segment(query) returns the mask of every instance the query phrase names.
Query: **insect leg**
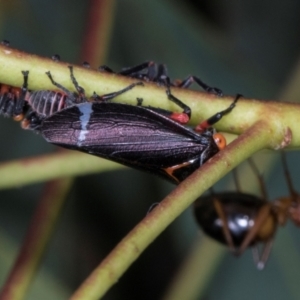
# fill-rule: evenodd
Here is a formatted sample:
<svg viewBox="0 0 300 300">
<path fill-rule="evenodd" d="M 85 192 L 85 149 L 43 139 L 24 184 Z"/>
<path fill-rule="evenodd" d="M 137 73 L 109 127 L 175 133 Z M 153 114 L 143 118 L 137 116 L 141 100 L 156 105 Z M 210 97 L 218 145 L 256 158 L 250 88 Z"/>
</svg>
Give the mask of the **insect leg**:
<svg viewBox="0 0 300 300">
<path fill-rule="evenodd" d="M 94 94 L 95 100 L 102 101 L 108 101 L 130 90 L 136 86 L 139 85 L 144 85 L 143 82 L 137 82 L 132 84 L 116 92 L 114 92 L 100 96 L 96 94 Z"/>
<path fill-rule="evenodd" d="M 235 246 L 234 245 L 233 241 L 228 224 L 227 218 L 222 204 L 215 195 L 214 197 L 213 195 L 213 204 L 218 215 L 222 222 L 222 229 L 224 237 L 229 248 L 234 254 L 237 254 L 237 250 Z"/>
<path fill-rule="evenodd" d="M 111 73 L 115 73 L 124 76 L 128 76 L 139 79 L 147 81 L 156 82 L 162 85 L 166 84 L 163 82 L 165 82 L 163 78 L 168 75 L 167 74 L 166 68 L 163 64 L 158 64 L 152 61 L 148 61 L 143 63 L 136 66 L 132 67 L 123 68 L 120 72 L 114 72 L 112 69 L 105 65 L 99 67 L 99 71 L 105 71 Z"/>
<path fill-rule="evenodd" d="M 81 97 L 85 97 L 84 89 L 80 86 L 79 85 L 75 77 L 73 72 L 73 68 L 72 66 L 68 66 L 70 70 L 70 76 L 73 84 L 76 89 L 76 90 Z"/>
<path fill-rule="evenodd" d="M 123 68 L 120 72 L 115 72 L 109 67 L 105 65 L 100 66 L 98 69 L 100 71 L 104 71 L 110 73 L 115 73 L 124 76 L 128 76 L 148 81 L 155 81 L 157 76 L 157 64 L 152 61 L 148 61 L 143 63 L 136 66 L 132 67 Z M 148 72 L 144 73 L 140 73 L 145 70 Z"/>
<path fill-rule="evenodd" d="M 147 78 L 149 78 L 149 80 L 153 80 L 150 78 L 154 78 L 156 72 L 155 72 L 157 64 L 152 61 L 148 61 L 133 67 L 130 67 L 122 69 L 118 74 L 126 76 L 131 76 L 136 73 L 138 73 L 144 70 L 147 70 L 148 73 Z"/>
<path fill-rule="evenodd" d="M 261 253 L 260 254 L 258 245 L 252 247 L 252 253 L 254 262 L 258 270 L 263 270 L 269 257 L 272 247 L 273 243 L 273 239 L 269 239 L 264 245 Z"/>
<path fill-rule="evenodd" d="M 173 95 L 170 90 L 170 86 L 169 77 L 166 77 L 165 79 L 167 88 L 166 93 L 168 97 L 168 99 L 183 109 L 183 112 L 181 113 L 171 113 L 173 114 L 169 117 L 172 119 L 182 124 L 183 124 L 187 123 L 190 119 L 191 115 L 191 111 L 190 107 L 185 104 L 180 100 Z"/>
<path fill-rule="evenodd" d="M 289 170 L 288 169 L 286 158 L 284 151 L 281 151 L 281 155 L 283 167 L 287 183 L 290 193 L 291 197 L 293 200 L 297 199 L 298 194 L 297 193 L 294 188 L 293 185 Z"/>
<path fill-rule="evenodd" d="M 61 90 L 72 99 L 74 99 L 74 96 L 72 92 L 71 92 L 67 89 L 58 83 L 54 81 L 54 80 L 49 70 L 47 73 L 46 71 L 46 74 L 49 78 L 53 85 L 60 89 Z"/>
<path fill-rule="evenodd" d="M 265 183 L 263 179 L 263 177 L 260 173 L 257 167 L 254 162 L 250 157 L 248 160 L 248 161 L 253 171 L 257 178 L 259 183 L 262 196 L 263 200 L 268 201 L 267 189 L 266 188 Z"/>
<path fill-rule="evenodd" d="M 251 245 L 252 242 L 258 234 L 264 224 L 270 216 L 271 206 L 268 202 L 265 205 L 261 207 L 259 212 L 255 220 L 253 227 L 250 229 L 238 250 L 237 249 L 237 254 L 239 255 L 243 253 L 248 246 Z M 275 224 L 271 224 L 272 227 L 269 227 L 268 230 L 274 231 L 275 227 Z"/>
<path fill-rule="evenodd" d="M 193 82 L 197 83 L 200 87 L 202 87 L 204 91 L 215 94 L 221 97 L 223 96 L 223 94 L 222 90 L 219 89 L 214 87 L 211 87 L 206 84 L 199 78 L 195 76 L 192 75 L 190 76 L 178 83 L 175 83 L 176 86 L 182 88 L 188 88 Z"/>
<path fill-rule="evenodd" d="M 22 71 L 23 77 L 23 84 L 21 90 L 21 94 L 16 100 L 16 105 L 14 111 L 15 119 L 18 120 L 22 119 L 24 117 L 22 117 L 24 113 L 24 107 L 26 94 L 28 90 L 28 79 L 29 71 Z"/>
<path fill-rule="evenodd" d="M 235 99 L 230 105 L 227 109 L 224 110 L 217 113 L 206 120 L 205 120 L 198 125 L 196 126 L 194 130 L 197 132 L 202 132 L 219 121 L 225 115 L 231 112 L 236 105 L 237 102 L 240 97 L 242 97 L 242 95 L 238 94 L 237 95 Z"/>
</svg>

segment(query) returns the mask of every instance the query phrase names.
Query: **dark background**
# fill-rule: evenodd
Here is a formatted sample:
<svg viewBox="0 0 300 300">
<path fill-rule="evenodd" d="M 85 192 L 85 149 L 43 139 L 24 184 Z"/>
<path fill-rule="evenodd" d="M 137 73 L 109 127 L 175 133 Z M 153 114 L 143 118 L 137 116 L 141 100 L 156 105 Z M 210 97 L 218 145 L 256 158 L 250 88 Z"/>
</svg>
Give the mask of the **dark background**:
<svg viewBox="0 0 300 300">
<path fill-rule="evenodd" d="M 279 1 L 193 1 L 124 0 L 117 1 L 113 27 L 106 64 L 116 70 L 148 60 L 166 63 L 172 78 L 183 78 L 190 74 L 196 74 L 207 83 L 220 88 L 227 94 L 241 93 L 247 97 L 262 99 L 276 99 L 286 84 L 297 63 L 300 44 L 300 2 L 295 0 Z M 59 299 L 66 299 L 90 272 L 129 231 L 143 218 L 152 204 L 160 200 L 175 187 L 151 175 L 128 169 L 115 172 L 77 178 L 68 197 L 68 201 L 57 230 L 28 299 Z M 10 40 L 12 47 L 31 53 L 48 57 L 57 53 L 66 61 L 75 64 L 81 64 L 80 53 L 84 37 L 90 1 L 42 1 L 30 0 L 24 1 L 12 1 L 8 4 L 0 4 L 0 38 Z M 299 299 L 300 293 L 299 279 L 300 275 L 300 246 L 299 229 L 289 224 L 284 230 L 279 230 L 266 270 L 260 272 L 256 270 L 249 250 L 239 259 L 226 254 L 199 299 Z M 107 295 L 104 299 L 160 299 L 199 235 L 190 208 L 169 227 L 142 255 Z M 3 283 L 16 254 L 43 189 L 43 183 L 19 188 L 0 191 L 0 278 Z M 35 134 L 21 130 L 20 126 L 11 120 L 0 118 L 0 162 L 52 152 L 54 148 Z M 278 163 L 273 166 L 267 181 L 270 198 L 274 199 L 288 193 L 278 158 Z M 298 152 L 288 153 L 288 158 L 294 183 L 298 188 L 300 163 Z M 262 155 L 280 158 L 276 152 L 266 151 Z M 226 179 L 217 185 L 219 190 L 225 189 Z M 262 169 L 266 175 L 268 170 Z"/>
</svg>

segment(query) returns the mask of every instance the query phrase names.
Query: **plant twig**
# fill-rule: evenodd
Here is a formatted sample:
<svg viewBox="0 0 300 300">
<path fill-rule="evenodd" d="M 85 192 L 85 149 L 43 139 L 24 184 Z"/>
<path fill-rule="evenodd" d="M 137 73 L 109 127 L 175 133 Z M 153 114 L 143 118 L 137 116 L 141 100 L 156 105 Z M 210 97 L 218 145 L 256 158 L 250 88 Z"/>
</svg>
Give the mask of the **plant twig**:
<svg viewBox="0 0 300 300">
<path fill-rule="evenodd" d="M 264 122 L 258 122 L 228 146 L 225 150 L 220 152 L 190 176 L 183 182 L 172 192 L 128 234 L 102 262 L 78 289 L 71 298 L 72 300 L 85 299 L 93 300 L 102 297 L 111 286 L 116 283 L 121 276 L 155 238 L 176 218 L 198 197 L 218 180 L 238 164 L 257 151 L 264 148 L 271 143 L 273 139 L 268 132 L 268 124 Z M 284 137 L 278 134 L 277 139 L 283 139 Z"/>
<path fill-rule="evenodd" d="M 90 174 L 102 171 L 108 171 L 123 168 L 123 166 L 103 159 L 73 151 L 63 151 L 63 152 L 30 158 L 22 159 L 0 164 L 0 189 L 16 187 L 38 182 L 45 181 L 57 178 L 61 178 L 76 175 Z"/>
<path fill-rule="evenodd" d="M 4 300 L 13 299 L 24 299 L 24 296 L 31 283 L 47 246 L 53 233 L 56 224 L 62 210 L 62 206 L 65 202 L 66 193 L 67 193 L 72 182 L 72 179 L 66 180 L 54 181 L 48 185 L 32 219 L 31 224 L 23 243 L 17 259 L 3 288 L 0 294 L 0 298 Z"/>
<path fill-rule="evenodd" d="M 50 70 L 55 80 L 70 90 L 74 90 L 71 81 L 67 63 L 55 62 L 47 58 L 40 57 L 0 45 L 0 82 L 16 86 L 21 86 L 24 81 L 20 70 L 30 70 L 29 88 L 33 90 L 50 89 L 54 88 L 45 72 Z M 230 114 L 226 116 L 217 124 L 216 128 L 220 130 L 238 134 L 243 132 L 252 125 L 263 118 L 273 122 L 273 126 L 282 126 L 289 127 L 293 133 L 293 139 L 290 146 L 300 146 L 299 120 L 300 106 L 296 104 L 283 103 L 272 101 L 265 102 L 252 99 L 250 100 L 240 99 L 236 107 Z M 199 121 L 207 118 L 219 111 L 227 108 L 232 101 L 234 97 L 225 97 L 221 98 L 211 94 L 176 88 L 172 88 L 172 93 L 176 96 L 184 101 L 192 110 L 192 124 L 198 124 Z M 74 71 L 76 78 L 81 86 L 85 89 L 87 95 L 92 95 L 94 91 L 99 95 L 119 90 L 132 83 L 138 80 L 119 75 L 100 72 L 94 70 L 81 67 L 75 67 Z M 129 104 L 136 105 L 137 101 L 136 99 L 141 97 L 144 99 L 143 104 L 170 110 L 180 110 L 177 106 L 167 99 L 164 87 L 160 87 L 153 83 L 144 83 L 144 86 L 138 86 L 131 90 L 117 97 L 116 101 Z"/>
<path fill-rule="evenodd" d="M 178 273 L 171 283 L 171 287 L 163 298 L 165 300 L 199 299 L 199 296 L 204 296 L 208 286 L 218 267 L 222 259 L 226 254 L 227 250 L 226 248 L 207 237 L 203 236 L 201 240 L 197 239 L 189 255 L 180 269 Z M 200 290 L 202 293 L 198 294 Z"/>
</svg>

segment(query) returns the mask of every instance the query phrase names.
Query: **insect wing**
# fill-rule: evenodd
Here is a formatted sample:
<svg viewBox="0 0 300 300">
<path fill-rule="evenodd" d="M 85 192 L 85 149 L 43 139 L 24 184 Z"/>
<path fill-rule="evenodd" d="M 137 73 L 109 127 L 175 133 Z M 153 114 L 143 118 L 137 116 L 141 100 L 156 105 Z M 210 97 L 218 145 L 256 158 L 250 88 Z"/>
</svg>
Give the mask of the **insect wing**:
<svg viewBox="0 0 300 300">
<path fill-rule="evenodd" d="M 190 173 L 200 166 L 200 158 L 204 151 L 203 162 L 219 151 L 213 140 L 211 130 L 200 135 L 163 115 L 150 109 L 143 107 L 112 103 L 84 103 L 61 111 L 47 118 L 43 121 L 39 130 L 45 139 L 49 142 L 69 149 L 73 149 L 109 159 L 137 168 L 144 169 L 152 172 L 192 161 L 196 164 L 193 170 L 187 170 Z"/>
</svg>

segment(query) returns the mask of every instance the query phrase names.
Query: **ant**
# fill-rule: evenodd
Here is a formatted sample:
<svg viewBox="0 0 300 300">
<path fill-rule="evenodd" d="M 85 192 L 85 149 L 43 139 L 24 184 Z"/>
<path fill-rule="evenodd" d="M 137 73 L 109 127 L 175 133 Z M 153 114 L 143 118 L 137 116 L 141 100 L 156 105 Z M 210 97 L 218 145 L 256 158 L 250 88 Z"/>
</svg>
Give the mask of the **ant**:
<svg viewBox="0 0 300 300">
<path fill-rule="evenodd" d="M 272 248 L 273 240 L 278 226 L 284 226 L 289 218 L 296 226 L 300 226 L 300 200 L 299 195 L 294 189 L 288 168 L 286 158 L 284 152 L 281 152 L 282 163 L 284 172 L 290 195 L 285 197 L 281 197 L 273 202 L 269 202 L 263 178 L 253 161 L 249 158 L 249 163 L 259 182 L 262 197 L 239 191 L 239 183 L 235 172 L 234 175 L 237 191 L 233 192 L 213 193 L 209 196 L 200 197 L 194 204 L 194 213 L 196 220 L 199 225 L 207 235 L 221 243 L 226 244 L 233 253 L 238 256 L 242 254 L 248 247 L 252 247 L 253 258 L 258 270 L 262 270 L 265 266 Z M 259 245 L 262 244 L 261 252 Z"/>
</svg>

